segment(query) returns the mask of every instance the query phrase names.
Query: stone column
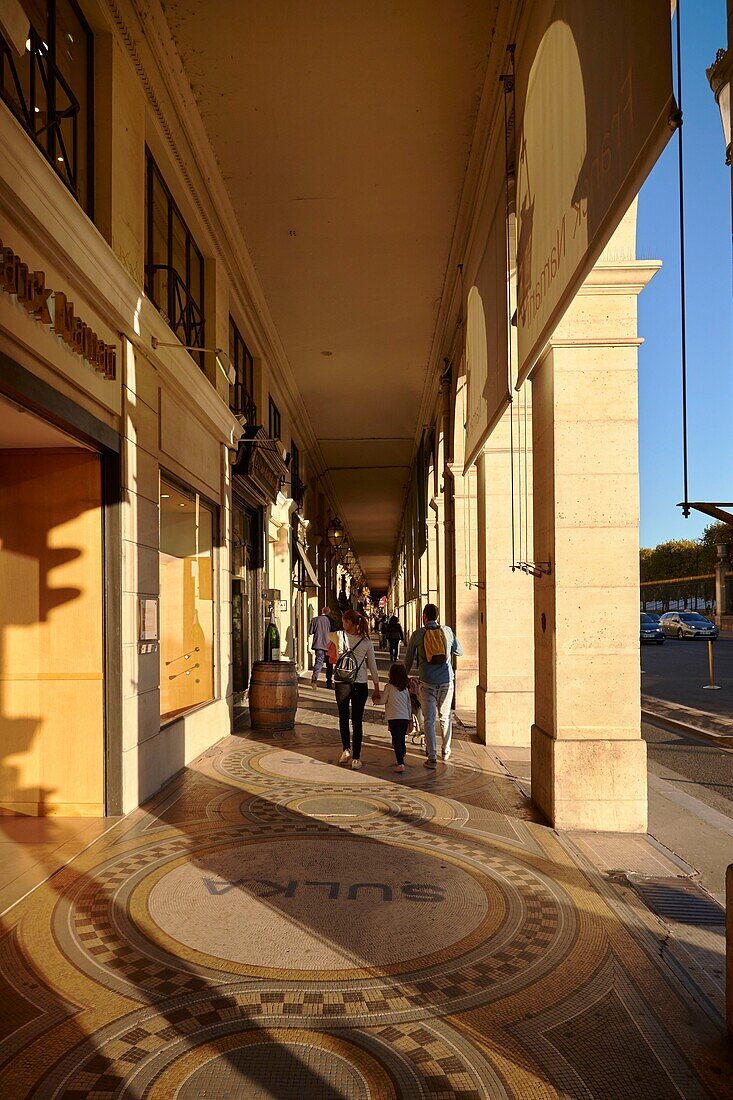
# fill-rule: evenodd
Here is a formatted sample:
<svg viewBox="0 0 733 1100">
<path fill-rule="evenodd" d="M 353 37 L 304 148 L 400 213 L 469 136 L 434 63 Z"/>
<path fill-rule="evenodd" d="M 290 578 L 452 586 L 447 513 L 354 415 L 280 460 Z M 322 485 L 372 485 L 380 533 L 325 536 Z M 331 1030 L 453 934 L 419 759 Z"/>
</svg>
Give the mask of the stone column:
<svg viewBox="0 0 733 1100">
<path fill-rule="evenodd" d="M 529 746 L 534 712 L 534 596 L 532 579 L 525 571 L 513 570 L 510 427 L 512 410 L 508 410 L 492 434 L 477 462 L 478 550 L 478 574 L 482 581 L 479 591 L 479 677 L 477 691 L 477 732 L 483 742 L 498 745 Z M 514 556 L 532 559 L 531 446 L 525 449 L 519 433 L 514 432 L 514 466 L 521 466 L 521 479 L 515 476 L 514 526 L 515 530 Z M 524 421 L 523 394 L 514 397 Z M 524 485 L 525 469 L 530 481 L 530 492 Z M 521 553 L 518 539 L 520 518 L 522 526 Z M 528 409 L 527 426 L 531 433 L 531 417 Z M 528 541 L 525 536 L 527 525 L 530 529 Z"/>
<path fill-rule="evenodd" d="M 450 472 L 447 466 L 448 441 L 450 430 L 450 381 L 447 376 L 441 383 L 439 404 L 437 457 L 436 462 L 436 493 L 434 502 L 435 518 L 437 570 L 438 578 L 437 592 L 435 601 L 445 616 L 452 605 L 452 572 L 450 566 L 451 556 L 448 551 L 452 535 L 452 527 L 449 520 L 446 496 L 446 486 L 451 484 Z"/>
<path fill-rule="evenodd" d="M 532 377 L 534 481 L 534 557 L 550 572 L 535 579 L 535 722 L 532 728 L 532 791 L 534 802 L 556 828 L 635 832 L 647 829 L 646 747 L 640 733 L 640 667 L 637 629 L 639 581 L 638 550 L 639 502 L 637 440 L 637 355 L 636 298 L 660 265 L 634 260 L 635 208 L 631 209 L 562 321 Z"/>
<path fill-rule="evenodd" d="M 456 677 L 455 707 L 473 721 L 476 709 L 476 691 L 478 680 L 478 553 L 476 496 L 477 488 L 476 466 L 472 466 L 464 475 L 466 400 L 466 374 L 461 372 L 456 380 L 452 421 L 452 438 L 451 461 L 446 463 L 448 490 L 451 496 L 451 559 L 448 564 L 453 578 L 454 622 L 450 622 L 446 608 L 440 608 L 443 623 L 453 627 L 463 649 L 463 656 L 459 659 Z"/>
<path fill-rule="evenodd" d="M 442 621 L 452 626 L 463 648 L 463 655 L 458 661 L 456 676 L 455 706 L 472 720 L 475 713 L 479 663 L 478 594 L 477 483 L 476 467 L 471 467 L 464 477 L 462 462 L 459 469 L 452 468 L 454 516 L 454 556 L 453 567 L 455 602 L 455 622 L 450 624 L 441 608 Z"/>
</svg>

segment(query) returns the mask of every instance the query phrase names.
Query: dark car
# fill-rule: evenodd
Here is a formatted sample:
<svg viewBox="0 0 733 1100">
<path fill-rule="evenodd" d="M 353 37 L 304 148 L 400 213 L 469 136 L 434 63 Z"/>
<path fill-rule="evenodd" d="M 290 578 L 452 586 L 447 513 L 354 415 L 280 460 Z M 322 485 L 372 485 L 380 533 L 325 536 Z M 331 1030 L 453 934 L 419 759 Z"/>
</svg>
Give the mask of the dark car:
<svg viewBox="0 0 733 1100">
<path fill-rule="evenodd" d="M 653 643 L 660 645 L 664 643 L 664 635 L 660 626 L 649 614 L 641 612 L 640 615 L 640 643 Z"/>
<path fill-rule="evenodd" d="M 675 637 L 681 640 L 685 638 L 704 638 L 715 640 L 718 636 L 718 628 L 708 619 L 696 612 L 668 612 L 663 615 L 660 621 L 660 626 L 665 636 Z"/>
<path fill-rule="evenodd" d="M 653 612 L 644 612 L 645 615 L 656 623 L 659 624 L 661 616 L 659 613 Z"/>
</svg>

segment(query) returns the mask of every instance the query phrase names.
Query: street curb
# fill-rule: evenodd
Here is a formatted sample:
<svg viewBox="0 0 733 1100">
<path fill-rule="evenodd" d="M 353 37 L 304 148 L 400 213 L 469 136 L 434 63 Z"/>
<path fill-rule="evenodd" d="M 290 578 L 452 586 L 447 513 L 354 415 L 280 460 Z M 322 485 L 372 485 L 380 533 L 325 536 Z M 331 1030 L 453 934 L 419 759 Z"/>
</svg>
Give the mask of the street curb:
<svg viewBox="0 0 733 1100">
<path fill-rule="evenodd" d="M 733 753 L 733 737 L 728 738 L 724 735 L 715 734 L 677 719 L 673 719 L 643 707 L 641 709 L 642 718 L 669 727 L 674 731 L 686 733 L 713 744 L 725 752 Z"/>
</svg>

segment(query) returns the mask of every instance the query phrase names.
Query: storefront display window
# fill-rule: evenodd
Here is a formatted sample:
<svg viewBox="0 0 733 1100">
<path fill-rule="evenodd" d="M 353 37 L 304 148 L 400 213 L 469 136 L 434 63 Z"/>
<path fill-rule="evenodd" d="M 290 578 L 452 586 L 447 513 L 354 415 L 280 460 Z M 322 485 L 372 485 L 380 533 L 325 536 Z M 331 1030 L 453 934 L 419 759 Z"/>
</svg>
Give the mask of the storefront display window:
<svg viewBox="0 0 733 1100">
<path fill-rule="evenodd" d="M 171 718 L 214 698 L 213 653 L 214 621 L 213 543 L 215 511 L 198 496 L 161 477 L 160 496 L 160 652 L 161 718 Z"/>
</svg>

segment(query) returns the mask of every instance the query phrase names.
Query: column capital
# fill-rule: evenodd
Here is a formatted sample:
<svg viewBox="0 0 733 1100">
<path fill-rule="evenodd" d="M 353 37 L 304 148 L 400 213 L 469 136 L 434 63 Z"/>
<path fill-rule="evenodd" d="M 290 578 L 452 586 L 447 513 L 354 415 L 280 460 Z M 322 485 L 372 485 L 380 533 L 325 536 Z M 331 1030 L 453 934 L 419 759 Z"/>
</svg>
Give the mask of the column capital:
<svg viewBox="0 0 733 1100">
<path fill-rule="evenodd" d="M 621 263 L 597 263 L 586 278 L 576 296 L 604 294 L 626 294 L 639 295 L 662 266 L 662 260 L 628 260 Z"/>
</svg>

